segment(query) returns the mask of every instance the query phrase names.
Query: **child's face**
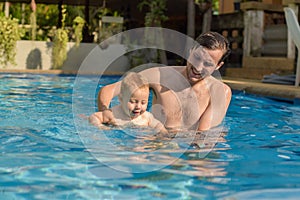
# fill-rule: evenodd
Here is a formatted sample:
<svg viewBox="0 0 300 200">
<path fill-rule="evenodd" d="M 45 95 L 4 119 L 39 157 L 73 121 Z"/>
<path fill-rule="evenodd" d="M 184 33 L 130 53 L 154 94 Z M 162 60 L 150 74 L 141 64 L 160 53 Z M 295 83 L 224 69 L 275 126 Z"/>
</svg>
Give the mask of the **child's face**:
<svg viewBox="0 0 300 200">
<path fill-rule="evenodd" d="M 146 111 L 148 103 L 149 91 L 149 89 L 147 88 L 138 88 L 140 89 L 136 89 L 132 94 L 128 102 L 123 102 L 122 104 L 123 108 L 126 113 L 129 113 L 130 118 L 132 119 L 136 118 L 141 115 Z"/>
</svg>

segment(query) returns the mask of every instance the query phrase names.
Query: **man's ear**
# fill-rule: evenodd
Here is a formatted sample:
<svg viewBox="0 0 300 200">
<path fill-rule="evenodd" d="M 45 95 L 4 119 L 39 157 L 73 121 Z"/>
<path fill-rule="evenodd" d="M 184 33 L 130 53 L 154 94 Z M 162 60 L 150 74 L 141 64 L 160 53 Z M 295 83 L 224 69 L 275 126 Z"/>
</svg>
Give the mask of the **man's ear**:
<svg viewBox="0 0 300 200">
<path fill-rule="evenodd" d="M 223 66 L 224 62 L 222 62 L 224 61 L 220 62 L 217 66 L 215 70 L 217 70 Z"/>
</svg>

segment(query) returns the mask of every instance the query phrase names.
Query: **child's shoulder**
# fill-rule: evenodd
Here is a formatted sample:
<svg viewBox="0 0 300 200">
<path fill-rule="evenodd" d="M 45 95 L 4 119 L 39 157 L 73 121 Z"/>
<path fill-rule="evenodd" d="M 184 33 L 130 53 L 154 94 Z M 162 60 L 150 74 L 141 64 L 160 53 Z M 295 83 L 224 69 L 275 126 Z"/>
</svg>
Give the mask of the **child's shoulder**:
<svg viewBox="0 0 300 200">
<path fill-rule="evenodd" d="M 144 117 L 151 118 L 153 117 L 153 114 L 151 112 L 145 111 L 143 114 Z"/>
</svg>

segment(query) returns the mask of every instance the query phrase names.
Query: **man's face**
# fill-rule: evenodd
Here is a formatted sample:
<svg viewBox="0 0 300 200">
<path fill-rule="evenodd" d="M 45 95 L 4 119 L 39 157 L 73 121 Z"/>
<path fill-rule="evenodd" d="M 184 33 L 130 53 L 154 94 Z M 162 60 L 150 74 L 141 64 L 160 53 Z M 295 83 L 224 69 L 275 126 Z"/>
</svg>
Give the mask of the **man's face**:
<svg viewBox="0 0 300 200">
<path fill-rule="evenodd" d="M 200 46 L 191 50 L 190 53 L 189 57 L 187 61 L 187 78 L 191 84 L 193 84 L 201 80 L 210 75 L 216 70 L 220 68 L 222 66 L 223 62 L 222 62 L 218 64 L 218 63 L 224 53 L 220 50 L 207 50 Z"/>
</svg>

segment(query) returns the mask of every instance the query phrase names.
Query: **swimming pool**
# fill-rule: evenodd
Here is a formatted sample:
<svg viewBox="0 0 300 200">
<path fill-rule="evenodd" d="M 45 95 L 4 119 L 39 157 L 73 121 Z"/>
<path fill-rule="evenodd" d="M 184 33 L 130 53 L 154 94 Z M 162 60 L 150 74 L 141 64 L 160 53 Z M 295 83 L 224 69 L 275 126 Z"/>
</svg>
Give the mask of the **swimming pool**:
<svg viewBox="0 0 300 200">
<path fill-rule="evenodd" d="M 183 140 L 178 143 L 164 141 L 136 139 L 135 135 L 128 134 L 124 135 L 122 130 L 110 130 L 110 140 L 126 149 L 141 147 L 146 153 L 140 156 L 132 155 L 131 151 L 118 151 L 114 149 L 106 149 L 105 141 L 99 141 L 105 146 L 100 146 L 102 163 L 86 147 L 86 143 L 95 141 L 100 133 L 96 128 L 89 126 L 85 119 L 75 116 L 72 106 L 72 96 L 75 76 L 16 74 L 1 74 L 0 89 L 0 110 L 1 116 L 0 127 L 1 156 L 0 169 L 0 199 L 126 199 L 277 199 L 297 199 L 300 195 L 300 108 L 292 104 L 246 94 L 239 92 L 234 93 L 224 124 L 227 130 L 224 140 L 219 141 L 213 149 L 204 158 L 199 156 L 203 151 L 188 145 Z M 102 77 L 100 84 L 105 84 L 116 81 L 119 77 Z M 120 173 L 119 169 L 125 168 L 138 170 L 145 173 Z M 85 82 L 87 89 L 92 81 L 97 81 L 96 77 L 86 76 Z M 138 129 L 129 129 L 130 134 L 140 134 L 148 133 Z M 147 154 L 147 149 L 158 148 L 162 149 L 151 154 Z M 83 95 L 76 100 L 84 102 L 86 96 Z M 76 123 L 81 123 L 81 129 L 76 128 Z"/>
</svg>

